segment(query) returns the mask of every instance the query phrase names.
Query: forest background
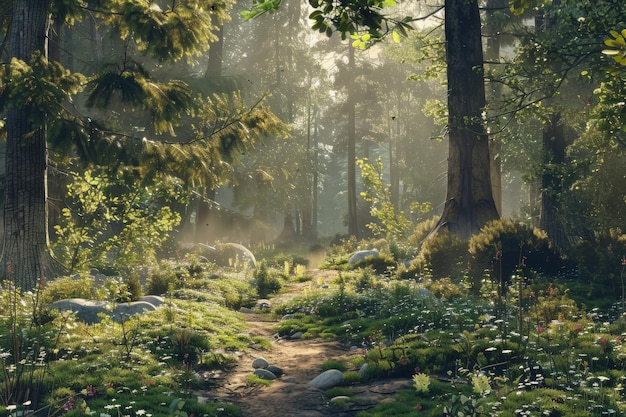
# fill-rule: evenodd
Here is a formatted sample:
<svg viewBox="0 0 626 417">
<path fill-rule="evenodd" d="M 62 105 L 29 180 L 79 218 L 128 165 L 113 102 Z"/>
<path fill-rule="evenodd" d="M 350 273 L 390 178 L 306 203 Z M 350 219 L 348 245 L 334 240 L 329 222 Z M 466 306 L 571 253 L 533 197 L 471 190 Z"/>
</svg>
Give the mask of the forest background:
<svg viewBox="0 0 626 417">
<path fill-rule="evenodd" d="M 167 242 L 187 241 L 209 243 L 222 239 L 247 243 L 294 237 L 308 240 L 338 234 L 364 238 L 376 233 L 398 240 L 411 234 L 413 225 L 440 214 L 453 199 L 443 193 L 454 174 L 447 162 L 446 134 L 458 130 L 489 138 L 489 168 L 494 210 L 467 229 L 471 232 L 501 214 L 544 229 L 555 246 L 564 247 L 624 228 L 624 118 L 623 47 L 624 7 L 617 1 L 506 2 L 494 1 L 463 3 L 462 12 L 482 6 L 478 20 L 485 58 L 471 67 L 485 83 L 485 105 L 475 106 L 460 130 L 450 115 L 448 86 L 461 75 L 450 69 L 451 26 L 443 28 L 450 5 L 424 1 L 396 5 L 393 1 L 376 3 L 374 8 L 391 14 L 364 13 L 350 22 L 325 2 L 248 3 L 183 1 L 167 3 L 132 1 L 94 2 L 67 1 L 5 2 L 1 15 L 4 30 L 1 103 L 4 114 L 3 132 L 7 138 L 2 262 L 7 275 L 22 285 L 33 286 L 39 277 L 110 265 L 117 271 L 156 261 L 158 250 L 167 250 Z M 479 212 L 480 203 L 472 202 L 465 209 Z M 348 6 L 367 11 L 356 0 Z M 316 29 L 333 37 L 317 36 L 310 26 Z M 269 9 L 276 12 L 249 20 Z M 463 37 L 465 26 L 455 32 Z"/>
</svg>

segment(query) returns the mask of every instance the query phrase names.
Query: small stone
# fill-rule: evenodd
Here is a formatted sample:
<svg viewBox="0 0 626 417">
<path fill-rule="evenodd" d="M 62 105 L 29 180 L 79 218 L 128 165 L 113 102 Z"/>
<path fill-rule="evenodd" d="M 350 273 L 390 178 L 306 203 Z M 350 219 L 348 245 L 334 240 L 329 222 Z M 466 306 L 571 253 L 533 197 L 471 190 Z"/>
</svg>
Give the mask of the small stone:
<svg viewBox="0 0 626 417">
<path fill-rule="evenodd" d="M 351 403 L 352 401 L 350 397 L 346 396 L 336 396 L 332 398 L 331 398 L 329 402 L 332 405 L 344 405 L 347 403 Z"/>
<path fill-rule="evenodd" d="M 336 369 L 331 369 L 322 373 L 309 382 L 309 386 L 317 388 L 324 390 L 334 387 L 340 384 L 343 380 L 343 373 Z"/>
<path fill-rule="evenodd" d="M 272 365 L 270 365 L 265 368 L 265 369 L 271 372 L 278 377 L 282 376 L 284 373 L 284 372 L 280 367 Z"/>
<path fill-rule="evenodd" d="M 276 375 L 266 369 L 260 369 L 262 368 L 258 369 L 255 369 L 254 374 L 255 375 L 260 378 L 266 380 L 274 380 L 277 378 Z"/>
<path fill-rule="evenodd" d="M 367 364 L 369 363 L 363 363 L 358 372 L 359 374 L 363 376 L 364 375 L 367 373 L 369 365 Z"/>
<path fill-rule="evenodd" d="M 255 369 L 264 369 L 268 367 L 269 365 L 268 361 L 265 359 L 261 357 L 254 359 L 254 361 L 252 363 L 252 367 Z"/>
</svg>

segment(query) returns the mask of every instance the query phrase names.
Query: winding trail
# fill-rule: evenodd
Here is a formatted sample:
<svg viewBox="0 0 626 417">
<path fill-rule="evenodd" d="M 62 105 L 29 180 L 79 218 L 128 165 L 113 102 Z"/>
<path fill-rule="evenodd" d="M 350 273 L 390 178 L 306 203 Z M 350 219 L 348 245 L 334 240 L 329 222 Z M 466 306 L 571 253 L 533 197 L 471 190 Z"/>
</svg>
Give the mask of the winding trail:
<svg viewBox="0 0 626 417">
<path fill-rule="evenodd" d="M 357 403 L 343 409 L 331 406 L 321 390 L 309 387 L 308 383 L 322 372 L 321 365 L 329 359 L 334 359 L 347 363 L 353 358 L 364 353 L 359 349 L 350 350 L 336 342 L 305 339 L 288 340 L 276 338 L 273 329 L 277 322 L 271 320 L 267 314 L 245 313 L 249 336 L 260 336 L 270 341 L 272 350 L 251 350 L 242 354 L 239 358 L 237 365 L 226 373 L 218 376 L 219 382 L 217 390 L 208 393 L 208 400 L 216 400 L 233 403 L 241 409 L 243 417 L 317 417 L 328 416 L 343 417 L 354 416 L 358 411 L 371 408 L 381 401 L 390 401 L 392 395 L 399 389 L 411 385 L 409 380 L 376 381 L 350 386 L 358 398 Z M 283 368 L 284 374 L 269 386 L 252 386 L 247 383 L 247 377 L 253 372 L 252 361 L 260 356 L 273 365 Z M 313 280 L 333 278 L 334 271 L 316 271 L 306 272 L 314 276 Z M 292 296 L 302 290 L 302 284 L 294 284 L 285 292 L 281 293 L 281 297 Z"/>
</svg>

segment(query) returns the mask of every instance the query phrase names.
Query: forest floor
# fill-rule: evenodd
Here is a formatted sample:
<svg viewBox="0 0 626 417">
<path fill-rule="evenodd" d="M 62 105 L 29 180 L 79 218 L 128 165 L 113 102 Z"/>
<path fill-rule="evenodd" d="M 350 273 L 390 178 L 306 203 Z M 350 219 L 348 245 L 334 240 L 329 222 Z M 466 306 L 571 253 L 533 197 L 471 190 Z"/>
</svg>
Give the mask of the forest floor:
<svg viewBox="0 0 626 417">
<path fill-rule="evenodd" d="M 249 335 L 265 337 L 271 344 L 271 350 L 248 351 L 240 356 L 236 366 L 218 378 L 215 392 L 208 393 L 210 398 L 235 404 L 242 410 L 242 417 L 275 417 L 279 416 L 308 417 L 334 416 L 339 417 L 355 416 L 357 412 L 372 408 L 381 401 L 393 401 L 392 396 L 400 389 L 410 387 L 412 382 L 408 379 L 395 379 L 370 381 L 349 386 L 356 400 L 342 407 L 332 405 L 321 390 L 307 386 L 309 382 L 322 372 L 321 365 L 332 358 L 347 364 L 351 359 L 365 353 L 360 349 L 352 349 L 339 343 L 320 340 L 302 339 L 292 340 L 277 338 L 273 329 L 277 322 L 271 319 L 270 315 L 253 313 L 245 315 Z M 266 359 L 270 365 L 278 366 L 284 371 L 284 375 L 272 382 L 270 386 L 250 385 L 247 381 L 248 376 L 253 372 L 252 361 L 259 357 Z M 277 297 L 287 297 L 292 296 L 302 290 L 304 284 L 293 284 Z M 332 278 L 333 271 L 315 271 L 306 272 L 313 275 L 313 280 Z"/>
</svg>

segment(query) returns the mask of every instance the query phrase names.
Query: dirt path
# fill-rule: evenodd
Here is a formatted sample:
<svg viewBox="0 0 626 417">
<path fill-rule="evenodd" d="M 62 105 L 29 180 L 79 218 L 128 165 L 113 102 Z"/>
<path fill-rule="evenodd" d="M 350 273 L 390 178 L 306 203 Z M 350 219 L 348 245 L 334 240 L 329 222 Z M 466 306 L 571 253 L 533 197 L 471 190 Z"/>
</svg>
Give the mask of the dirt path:
<svg viewBox="0 0 626 417">
<path fill-rule="evenodd" d="M 268 321 L 268 315 L 250 313 L 245 316 L 248 326 L 248 335 L 253 336 L 262 336 L 271 342 L 272 347 L 270 351 L 248 351 L 240 357 L 237 366 L 221 378 L 219 388 L 211 395 L 214 399 L 230 402 L 241 408 L 243 417 L 275 417 L 279 416 L 308 417 L 332 416 L 341 417 L 354 416 L 358 411 L 372 407 L 380 401 L 389 401 L 391 395 L 401 388 L 411 384 L 406 380 L 376 381 L 351 387 L 358 397 L 358 403 L 342 409 L 332 406 L 321 390 L 309 387 L 308 383 L 323 371 L 319 366 L 331 358 L 346 363 L 353 357 L 364 354 L 359 350 L 351 350 L 335 342 L 302 339 L 290 340 L 276 338 L 273 331 L 276 321 Z M 247 377 L 253 372 L 252 361 L 260 356 L 271 364 L 281 368 L 285 373 L 269 386 L 250 386 L 247 382 Z M 319 271 L 314 279 L 327 276 L 328 271 Z M 298 288 L 291 288 L 289 292 L 298 291 Z"/>
</svg>

